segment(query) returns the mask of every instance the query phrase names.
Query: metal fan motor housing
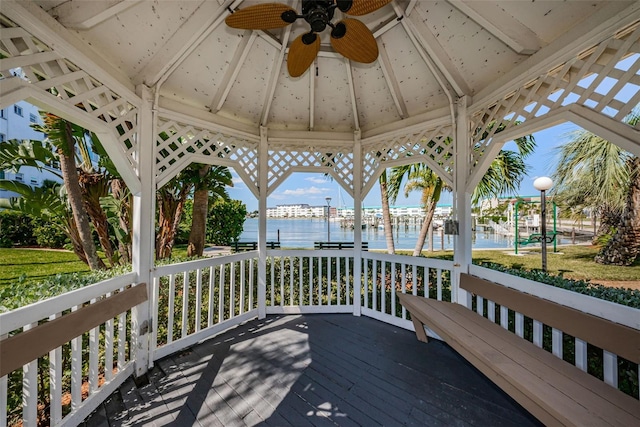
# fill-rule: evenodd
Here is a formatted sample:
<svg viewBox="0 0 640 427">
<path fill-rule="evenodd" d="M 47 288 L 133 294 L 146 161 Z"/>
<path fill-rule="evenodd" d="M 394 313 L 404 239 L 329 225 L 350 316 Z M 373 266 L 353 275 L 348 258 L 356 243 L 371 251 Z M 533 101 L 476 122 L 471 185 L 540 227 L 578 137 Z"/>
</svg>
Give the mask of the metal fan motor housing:
<svg viewBox="0 0 640 427">
<path fill-rule="evenodd" d="M 336 6 L 333 1 L 303 0 L 302 5 L 302 14 L 305 20 L 310 25 L 312 32 L 322 32 L 333 18 Z"/>
</svg>

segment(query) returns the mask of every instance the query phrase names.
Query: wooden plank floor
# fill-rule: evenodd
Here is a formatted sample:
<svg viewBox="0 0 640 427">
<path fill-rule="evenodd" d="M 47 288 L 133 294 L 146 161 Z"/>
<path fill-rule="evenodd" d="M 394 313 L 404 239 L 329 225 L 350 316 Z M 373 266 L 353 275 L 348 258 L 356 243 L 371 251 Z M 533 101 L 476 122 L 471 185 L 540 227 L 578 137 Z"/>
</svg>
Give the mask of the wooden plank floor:
<svg viewBox="0 0 640 427">
<path fill-rule="evenodd" d="M 255 320 L 192 348 L 159 361 L 150 373 L 147 384 L 138 386 L 130 379 L 84 423 L 88 426 L 246 426 L 396 426 L 467 425 L 490 426 L 538 426 L 537 421 L 444 343 L 434 340 L 426 344 L 417 341 L 414 333 L 368 318 L 337 314 L 333 315 L 271 316 L 261 321 Z"/>
</svg>

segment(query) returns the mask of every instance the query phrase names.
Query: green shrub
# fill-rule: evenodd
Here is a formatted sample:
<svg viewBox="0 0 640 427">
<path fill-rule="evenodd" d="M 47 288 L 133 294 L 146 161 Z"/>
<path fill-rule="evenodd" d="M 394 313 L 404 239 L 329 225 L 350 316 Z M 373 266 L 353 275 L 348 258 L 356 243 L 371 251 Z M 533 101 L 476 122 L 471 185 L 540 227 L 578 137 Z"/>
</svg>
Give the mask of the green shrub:
<svg viewBox="0 0 640 427">
<path fill-rule="evenodd" d="M 68 236 L 60 228 L 53 226 L 49 223 L 39 218 L 35 218 L 32 220 L 33 228 L 33 233 L 36 239 L 37 245 L 44 248 L 55 248 L 57 249 L 64 248 L 66 244 L 70 243 Z"/>
<path fill-rule="evenodd" d="M 36 241 L 33 231 L 32 220 L 30 216 L 22 213 L 4 210 L 6 211 L 0 211 L 0 247 L 24 246 L 35 245 Z"/>
<path fill-rule="evenodd" d="M 245 219 L 247 213 L 246 206 L 240 200 L 228 200 L 218 199 L 210 205 L 209 215 L 207 219 L 206 232 L 206 242 L 218 245 L 228 245 L 233 241 L 237 240 L 242 232 Z"/>
</svg>

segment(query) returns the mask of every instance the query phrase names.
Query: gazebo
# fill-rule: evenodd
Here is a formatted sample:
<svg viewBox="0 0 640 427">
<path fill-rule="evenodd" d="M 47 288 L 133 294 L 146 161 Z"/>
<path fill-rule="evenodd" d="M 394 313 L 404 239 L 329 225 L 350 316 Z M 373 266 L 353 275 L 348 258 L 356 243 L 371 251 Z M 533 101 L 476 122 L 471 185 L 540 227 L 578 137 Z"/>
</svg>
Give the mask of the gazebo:
<svg viewBox="0 0 640 427">
<path fill-rule="evenodd" d="M 0 6 L 0 108 L 23 99 L 97 133 L 134 197 L 133 270 L 128 274 L 0 316 L 0 337 L 49 324 L 55 332 L 74 325 L 88 328 L 61 333 L 55 348 L 45 348 L 50 365 L 51 425 L 80 423 L 130 376 L 142 377 L 157 361 L 247 321 L 273 315 L 320 313 L 353 313 L 413 331 L 414 325 L 389 289 L 414 293 L 422 282 L 425 296 L 470 306 L 472 294 L 459 287 L 460 274 L 469 273 L 507 285 L 514 283 L 531 293 L 640 330 L 638 311 L 573 295 L 471 265 L 471 193 L 505 142 L 563 122 L 572 122 L 640 157 L 640 123 L 633 126 L 623 121 L 640 102 L 640 1 L 438 1 L 392 0 L 371 13 L 356 17 L 372 31 L 380 53 L 371 64 L 353 62 L 333 50 L 328 30 L 320 34 L 320 50 L 307 71 L 295 79 L 286 71 L 291 42 L 309 30 L 303 19 L 277 30 L 237 30 L 224 25 L 227 15 L 260 2 L 245 0 L 103 0 L 3 0 Z M 293 172 L 329 173 L 354 200 L 355 224 L 361 223 L 361 202 L 385 168 L 423 161 L 453 188 L 456 229 L 454 262 L 363 252 L 361 230 L 355 228 L 355 249 L 308 251 L 266 249 L 266 198 Z M 167 266 L 154 265 L 155 191 L 192 162 L 232 167 L 259 201 L 258 251 Z M 37 361 L 41 352 L 19 360 L 23 371 L 23 425 L 36 425 L 38 402 Z M 70 407 L 63 410 L 62 351 L 68 346 L 72 349 Z M 616 355 L 605 355 L 604 382 L 618 386 Z M 0 379 L 0 425 L 7 423 L 7 374 Z M 97 303 L 105 314 L 98 324 L 78 322 Z M 82 347 L 89 345 L 87 368 L 82 365 Z M 298 11 L 305 0 L 284 1 Z"/>
</svg>

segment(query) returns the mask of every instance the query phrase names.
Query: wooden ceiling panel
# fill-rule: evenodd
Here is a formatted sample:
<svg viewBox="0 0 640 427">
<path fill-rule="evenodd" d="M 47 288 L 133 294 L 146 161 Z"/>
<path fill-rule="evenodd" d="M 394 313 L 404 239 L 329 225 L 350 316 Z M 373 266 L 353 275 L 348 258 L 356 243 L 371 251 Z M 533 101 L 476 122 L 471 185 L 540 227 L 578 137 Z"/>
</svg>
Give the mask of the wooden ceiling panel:
<svg viewBox="0 0 640 427">
<path fill-rule="evenodd" d="M 315 100 L 314 104 L 315 116 L 315 130 L 330 131 L 349 131 L 353 129 L 354 124 L 353 115 L 347 71 L 342 58 L 337 58 L 323 57 L 318 60 L 317 76 L 315 79 Z"/>
<path fill-rule="evenodd" d="M 377 61 L 372 64 L 365 64 L 351 63 L 356 98 L 360 125 L 361 129 L 367 130 L 399 120 L 401 118 L 396 108 L 389 87 L 379 64 Z"/>
</svg>

